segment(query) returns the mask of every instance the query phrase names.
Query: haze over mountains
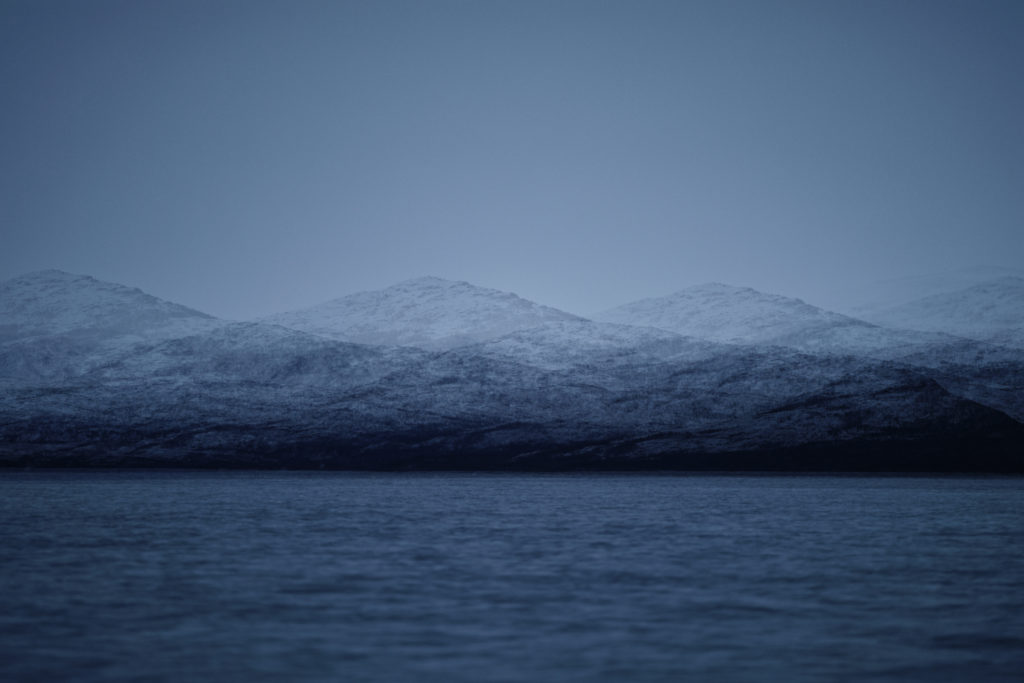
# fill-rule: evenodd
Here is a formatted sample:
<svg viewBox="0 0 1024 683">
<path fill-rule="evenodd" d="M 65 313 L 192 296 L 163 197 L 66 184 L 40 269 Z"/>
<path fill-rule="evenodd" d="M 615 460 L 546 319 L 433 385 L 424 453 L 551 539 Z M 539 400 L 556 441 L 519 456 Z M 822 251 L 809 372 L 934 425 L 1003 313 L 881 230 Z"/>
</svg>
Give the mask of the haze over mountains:
<svg viewBox="0 0 1024 683">
<path fill-rule="evenodd" d="M 921 339 L 919 335 L 906 336 L 893 329 L 884 330 L 863 321 L 815 307 L 797 299 L 767 294 L 751 289 L 714 283 L 685 289 L 664 297 L 644 299 L 597 314 L 593 319 L 624 324 L 655 327 L 708 340 L 731 343 L 783 346 L 808 350 L 867 352 Z"/>
<path fill-rule="evenodd" d="M 817 308 L 801 301 L 721 284 L 705 285 L 611 309 L 591 320 L 472 284 L 425 277 L 251 322 L 226 322 L 123 286 L 46 270 L 0 284 L 0 462 L 10 465 L 94 465 L 533 469 L 600 468 L 1022 471 L 1024 466 L 1024 353 L 1020 345 L 1022 282 L 1007 277 L 904 304 L 869 322 Z"/>
<path fill-rule="evenodd" d="M 1006 276 L 957 290 L 932 294 L 900 305 L 879 307 L 864 313 L 865 318 L 881 325 L 896 326 L 913 330 L 945 332 L 967 338 L 1024 348 L 1024 278 Z"/>
<path fill-rule="evenodd" d="M 945 272 L 890 279 L 878 281 L 855 288 L 839 299 L 841 303 L 835 305 L 835 310 L 859 318 L 864 318 L 874 312 L 906 304 L 935 295 L 949 294 L 1006 278 L 1024 278 L 1024 268 L 1015 268 L 984 266 L 977 266 Z"/>
</svg>

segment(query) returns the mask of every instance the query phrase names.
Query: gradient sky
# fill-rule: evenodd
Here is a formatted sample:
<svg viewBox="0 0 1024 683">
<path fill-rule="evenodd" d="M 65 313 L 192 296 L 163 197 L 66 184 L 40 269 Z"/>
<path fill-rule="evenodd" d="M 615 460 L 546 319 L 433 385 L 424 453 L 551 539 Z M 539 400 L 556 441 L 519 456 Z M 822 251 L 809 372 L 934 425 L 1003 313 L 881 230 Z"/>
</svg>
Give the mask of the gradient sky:
<svg viewBox="0 0 1024 683">
<path fill-rule="evenodd" d="M 128 284 L 217 315 L 244 318 L 294 308 L 428 274 L 487 285 L 582 314 L 710 280 L 752 286 L 828 305 L 854 285 L 878 279 L 978 265 L 1024 267 L 1024 2 L 1009 0 L 692 1 L 440 0 L 335 2 L 238 0 L 0 0 L 0 279 L 52 267 Z"/>
</svg>

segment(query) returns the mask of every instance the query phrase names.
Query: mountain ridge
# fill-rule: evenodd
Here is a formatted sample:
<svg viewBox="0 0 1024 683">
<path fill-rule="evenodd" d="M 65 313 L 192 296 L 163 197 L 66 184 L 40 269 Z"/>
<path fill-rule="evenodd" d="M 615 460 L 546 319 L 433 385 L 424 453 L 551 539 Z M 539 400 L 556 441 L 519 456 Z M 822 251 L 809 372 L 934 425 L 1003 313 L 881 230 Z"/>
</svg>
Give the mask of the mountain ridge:
<svg viewBox="0 0 1024 683">
<path fill-rule="evenodd" d="M 1024 277 L 1004 276 L 952 291 L 936 293 L 896 306 L 880 309 L 868 314 L 871 320 L 881 325 L 928 332 L 942 332 L 976 340 L 1000 344 L 1009 344 L 1024 348 Z"/>
<path fill-rule="evenodd" d="M 769 343 L 785 337 L 831 327 L 875 327 L 869 323 L 813 306 L 800 299 L 765 293 L 748 287 L 738 287 L 717 283 L 707 283 L 680 290 L 664 296 L 641 299 L 596 314 L 593 319 L 605 322 L 656 327 L 688 336 L 729 343 Z"/>
<path fill-rule="evenodd" d="M 264 317 L 260 321 L 346 341 L 381 345 L 412 346 L 438 350 L 486 340 L 517 330 L 556 320 L 576 320 L 578 316 L 530 301 L 508 292 L 475 286 L 468 283 L 427 276 L 404 281 L 381 290 L 358 292 L 311 307 Z"/>
<path fill-rule="evenodd" d="M 137 288 L 98 280 L 90 276 L 73 274 L 58 270 L 45 270 L 23 275 L 0 283 L 0 337 L 60 334 L 90 330 L 97 334 L 118 335 L 145 331 L 177 321 L 215 321 L 214 317 L 196 310 L 152 296 Z"/>
<path fill-rule="evenodd" d="M 419 342 L 435 348 L 358 343 L 265 322 L 229 323 L 118 285 L 53 273 L 22 281 L 39 300 L 0 301 L 0 310 L 17 310 L 32 334 L 13 334 L 0 341 L 0 464 L 15 466 L 136 466 L 538 469 L 874 469 L 1024 471 L 1024 419 L 1010 417 L 1000 406 L 1016 407 L 1012 382 L 1024 383 L 1024 359 L 1007 351 L 994 352 L 987 365 L 975 365 L 984 345 L 959 339 L 958 365 L 929 355 L 929 344 L 914 347 L 928 358 L 917 365 L 853 353 L 810 352 L 780 344 L 729 343 L 653 328 L 587 320 L 501 292 L 436 278 L 416 278 L 364 297 L 368 325 L 379 333 L 399 324 L 388 316 L 405 309 L 400 325 L 421 324 Z M 768 301 L 768 338 L 779 339 L 780 308 L 783 333 L 799 334 L 807 317 L 844 330 L 845 318 L 753 290 L 715 285 L 689 292 L 709 299 L 739 297 L 740 311 L 759 313 L 751 302 Z M 30 310 L 58 312 L 34 326 Z M 25 292 L 6 286 L 1 292 L 16 299 Z M 460 328 L 473 328 L 474 334 L 451 339 Z M 513 325 L 494 325 L 509 310 Z M 857 330 L 876 329 L 858 321 Z M 188 324 L 167 326 L 179 317 Z"/>
</svg>

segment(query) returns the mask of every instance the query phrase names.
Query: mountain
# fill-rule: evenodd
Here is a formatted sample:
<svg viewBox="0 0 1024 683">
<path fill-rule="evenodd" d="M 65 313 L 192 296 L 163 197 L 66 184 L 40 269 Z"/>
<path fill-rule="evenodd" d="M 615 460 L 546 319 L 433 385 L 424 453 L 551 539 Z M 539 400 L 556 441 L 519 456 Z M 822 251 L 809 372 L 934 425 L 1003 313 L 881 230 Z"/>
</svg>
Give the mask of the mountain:
<svg viewBox="0 0 1024 683">
<path fill-rule="evenodd" d="M 608 469 L 1020 470 L 1024 427 L 1002 414 L 956 396 L 913 371 L 850 357 L 809 356 L 786 350 L 698 344 L 684 339 L 655 352 L 603 345 L 555 369 L 544 355 L 568 337 L 554 331 L 517 333 L 512 347 L 496 339 L 489 354 L 468 346 L 441 353 L 359 346 L 268 326 L 239 324 L 201 335 L 134 348 L 131 356 L 62 382 L 9 384 L 0 395 L 0 461 L 12 465 L 251 467 L 334 467 L 362 469 Z"/>
<path fill-rule="evenodd" d="M 750 345 L 777 345 L 813 352 L 867 353 L 885 348 L 922 341 L 922 337 L 883 329 L 870 323 L 815 307 L 798 299 L 760 292 L 753 289 L 713 283 L 684 289 L 668 296 L 644 299 L 602 312 L 594 316 L 594 320 L 629 325 L 654 327 L 705 340 Z"/>
<path fill-rule="evenodd" d="M 0 340 L 61 335 L 95 339 L 134 336 L 173 336 L 212 327 L 217 319 L 198 311 L 153 297 L 137 289 L 98 280 L 88 276 L 71 274 L 57 270 L 48 270 L 29 274 L 0 283 Z"/>
<path fill-rule="evenodd" d="M 495 338 L 513 331 L 537 326 L 548 322 L 579 320 L 577 316 L 525 300 L 514 294 L 434 277 L 425 277 L 406 281 L 382 290 L 357 293 L 306 309 L 269 316 L 260 321 L 344 341 L 378 345 L 411 346 L 429 349 L 445 349 Z"/>
<path fill-rule="evenodd" d="M 390 323 L 384 311 L 401 312 L 400 300 L 427 308 L 425 322 L 415 310 L 402 313 L 419 336 L 448 347 L 435 350 L 356 343 L 271 324 L 223 322 L 127 288 L 69 276 L 46 275 L 32 283 L 7 283 L 3 291 L 16 293 L 3 310 L 17 312 L 1 319 L 11 332 L 0 346 L 0 464 L 19 466 L 324 467 L 354 469 L 643 469 L 1024 471 L 1024 423 L 967 397 L 917 367 L 854 354 L 807 353 L 778 345 L 728 344 L 653 328 L 594 322 L 554 312 L 552 319 L 497 335 L 501 303 L 543 318 L 549 310 L 508 295 L 442 281 L 412 281 L 377 294 L 387 304 L 375 309 L 378 328 Z M 459 316 L 479 321 L 475 330 L 459 335 Z M 76 318 L 75 301 L 81 301 L 96 313 Z M 463 344 L 485 329 L 495 336 Z"/>
<path fill-rule="evenodd" d="M 982 342 L 951 334 L 964 329 L 948 324 L 945 329 L 917 330 L 893 328 L 826 311 L 795 299 L 722 284 L 710 284 L 686 289 L 668 296 L 641 300 L 596 315 L 594 319 L 631 325 L 646 325 L 709 341 L 719 341 L 755 347 L 778 346 L 816 355 L 853 355 L 870 359 L 895 362 L 931 377 L 953 392 L 1005 412 L 1018 419 L 1024 419 L 1024 355 L 1020 351 L 992 344 L 1009 336 L 1006 329 Z M 972 309 L 983 314 L 995 310 L 1005 313 L 997 322 L 1011 322 L 1015 290 L 1010 279 L 1004 279 L 1000 288 L 973 287 Z M 936 314 L 936 321 L 942 323 L 942 314 Z"/>
<path fill-rule="evenodd" d="M 957 290 L 930 295 L 901 305 L 888 307 L 865 313 L 871 321 L 892 327 L 931 332 L 942 332 L 976 340 L 1024 348 L 1024 277 L 1002 277 Z"/>
<path fill-rule="evenodd" d="M 179 383 L 232 383 L 240 380 L 256 386 L 271 386 L 308 395 L 314 389 L 326 387 L 333 391 L 349 388 L 381 377 L 393 371 L 396 363 L 420 361 L 425 354 L 417 350 L 376 347 L 340 342 L 277 326 L 255 323 L 226 323 L 220 327 L 199 333 L 149 344 L 137 344 L 119 356 L 93 366 L 79 378 L 87 382 L 111 381 L 127 385 L 137 378 L 145 378 L 149 381 L 168 380 Z"/>
<path fill-rule="evenodd" d="M 833 306 L 834 310 L 862 319 L 870 319 L 875 313 L 931 296 L 951 293 L 1007 277 L 1024 278 L 1024 268 L 1015 268 L 984 266 L 976 266 L 956 270 L 883 280 L 856 287 L 844 294 L 841 305 Z"/>
<path fill-rule="evenodd" d="M 695 361 L 729 349 L 725 345 L 699 340 L 654 328 L 602 323 L 580 319 L 554 322 L 511 333 L 498 338 L 463 347 L 463 352 L 491 358 L 512 361 L 552 371 L 577 371 L 586 366 L 633 365 L 666 361 Z"/>
<path fill-rule="evenodd" d="M 84 373 L 94 366 L 126 352 L 132 345 L 150 343 L 216 329 L 226 323 L 201 312 L 151 296 L 137 289 L 55 270 L 33 273 L 0 283 L 0 377 L 44 378 L 59 379 Z"/>
</svg>

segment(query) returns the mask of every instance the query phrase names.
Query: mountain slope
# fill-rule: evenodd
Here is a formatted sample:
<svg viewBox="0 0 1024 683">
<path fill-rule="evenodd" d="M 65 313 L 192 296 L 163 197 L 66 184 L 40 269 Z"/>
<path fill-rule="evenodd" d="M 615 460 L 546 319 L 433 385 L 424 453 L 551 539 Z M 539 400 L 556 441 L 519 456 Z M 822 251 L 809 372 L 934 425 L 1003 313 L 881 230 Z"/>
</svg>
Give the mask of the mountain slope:
<svg viewBox="0 0 1024 683">
<path fill-rule="evenodd" d="M 955 291 L 936 294 L 903 304 L 866 313 L 870 320 L 879 324 L 900 328 L 930 332 L 942 332 L 981 341 L 1015 346 L 1024 348 L 1024 277 L 1003 277 Z"/>
<path fill-rule="evenodd" d="M 1024 278 L 1024 268 L 1014 268 L 983 266 L 978 266 L 957 270 L 891 279 L 865 284 L 846 293 L 841 304 L 832 309 L 860 319 L 871 319 L 874 313 L 939 294 L 947 294 L 1008 277 Z"/>
<path fill-rule="evenodd" d="M 552 369 L 461 348 L 445 352 L 385 357 L 380 351 L 302 335 L 300 345 L 277 336 L 290 352 L 250 343 L 254 331 L 241 327 L 203 339 L 136 348 L 137 357 L 61 383 L 7 386 L 0 394 L 0 462 L 15 465 L 162 465 L 264 467 L 543 469 L 585 468 L 760 469 L 891 469 L 1020 471 L 1024 427 L 997 412 L 955 396 L 914 372 L 848 357 L 805 356 L 781 349 L 764 352 L 742 347 L 723 347 L 703 357 L 679 360 L 638 352 L 608 364 L 600 354 L 562 369 Z"/>
<path fill-rule="evenodd" d="M 0 378 L 57 380 L 83 374 L 95 366 L 128 353 L 134 345 L 152 343 L 218 329 L 227 323 L 198 311 L 151 296 L 137 289 L 84 276 L 51 270 L 33 273 L 0 283 Z"/>
<path fill-rule="evenodd" d="M 817 355 L 852 355 L 905 365 L 941 382 L 944 387 L 960 395 L 1005 412 L 1018 419 L 1024 419 L 1024 354 L 1017 350 L 952 335 L 943 331 L 896 329 L 822 310 L 796 299 L 762 293 L 752 289 L 713 284 L 695 287 L 664 297 L 641 300 L 597 315 L 596 319 L 635 325 L 649 325 L 706 340 L 727 341 L 754 347 L 779 346 Z M 1015 291 L 1010 281 L 1003 281 L 1003 287 L 995 289 L 972 288 L 971 306 L 978 311 L 1011 311 Z M 941 324 L 943 315 L 949 315 L 947 306 L 935 315 Z M 1002 322 L 1014 320 L 1011 314 L 1003 317 Z M 938 298 L 939 303 L 948 303 L 947 298 Z"/>
<path fill-rule="evenodd" d="M 88 276 L 69 274 L 55 269 L 33 273 L 0 283 L 0 340 L 39 336 L 72 335 L 77 337 L 106 338 L 135 335 L 151 336 L 157 334 L 168 336 L 212 328 L 217 319 L 198 311 L 148 295 L 140 290 L 113 283 L 100 281 Z"/>
<path fill-rule="evenodd" d="M 269 316 L 261 321 L 340 340 L 366 344 L 421 347 L 428 349 L 445 349 L 495 338 L 513 331 L 537 326 L 548 322 L 578 320 L 577 316 L 525 300 L 513 294 L 433 277 L 426 277 L 406 281 L 383 290 L 357 293 L 306 309 Z"/>
<path fill-rule="evenodd" d="M 486 357 L 513 361 L 549 370 L 572 370 L 595 364 L 631 364 L 672 360 L 680 362 L 698 360 L 728 349 L 725 345 L 691 338 L 655 328 L 602 323 L 579 319 L 554 322 L 508 334 L 498 338 L 463 347 L 461 351 Z"/>
<path fill-rule="evenodd" d="M 456 283 L 411 281 L 402 297 L 391 292 L 370 318 L 381 327 L 402 302 L 415 307 L 402 315 L 416 322 L 421 304 L 429 315 L 413 332 L 453 346 L 440 350 L 359 345 L 276 325 L 215 321 L 129 289 L 60 277 L 51 300 L 43 287 L 27 287 L 39 301 L 22 303 L 11 330 L 37 330 L 36 336 L 12 336 L 0 345 L 0 465 L 103 465 L 273 467 L 541 469 L 585 468 L 935 470 L 1024 471 L 1024 425 L 1000 412 L 963 398 L 914 368 L 854 354 L 809 354 L 781 346 L 729 344 L 691 338 L 660 329 L 591 322 L 554 311 L 554 320 L 468 344 L 451 340 L 471 311 L 479 313 L 479 327 L 460 340 L 507 323 L 498 302 L 525 310 L 522 325 L 546 314 L 516 297 Z M 97 314 L 76 322 L 73 297 L 82 295 Z M 179 318 L 203 329 L 168 336 L 167 320 Z M 972 350 L 966 348 L 960 362 L 970 365 Z M 31 308 L 46 312 L 35 322 Z"/>
<path fill-rule="evenodd" d="M 896 343 L 891 334 L 869 323 L 818 308 L 797 299 L 764 293 L 752 289 L 712 283 L 685 289 L 667 296 L 640 300 L 596 314 L 593 319 L 605 322 L 654 327 L 709 341 L 760 345 L 773 344 L 808 350 L 866 351 Z"/>
<path fill-rule="evenodd" d="M 165 379 L 181 383 L 246 382 L 291 388 L 301 393 L 324 387 L 337 391 L 371 381 L 392 372 L 397 363 L 419 361 L 426 353 L 415 349 L 376 347 L 340 342 L 278 326 L 256 323 L 230 323 L 216 329 L 152 344 L 138 344 L 128 352 L 92 368 L 82 379 L 86 381 L 130 383 L 134 378 Z"/>
</svg>

